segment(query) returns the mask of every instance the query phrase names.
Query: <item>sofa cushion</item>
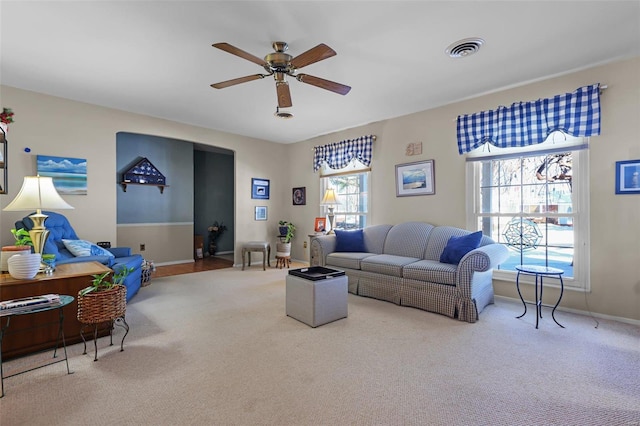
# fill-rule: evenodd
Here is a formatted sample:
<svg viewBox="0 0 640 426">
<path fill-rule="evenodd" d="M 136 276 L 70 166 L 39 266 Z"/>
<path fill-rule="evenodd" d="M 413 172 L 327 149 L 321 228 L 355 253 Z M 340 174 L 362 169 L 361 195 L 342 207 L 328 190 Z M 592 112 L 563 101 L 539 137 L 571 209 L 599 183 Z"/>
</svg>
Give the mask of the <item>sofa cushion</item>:
<svg viewBox="0 0 640 426">
<path fill-rule="evenodd" d="M 384 225 L 375 225 L 363 228 L 363 231 L 365 247 L 365 251 L 369 253 L 382 254 L 384 249 L 384 244 L 389 231 L 392 227 L 392 225 L 382 224 Z"/>
<path fill-rule="evenodd" d="M 326 265 L 341 268 L 345 268 L 359 270 L 361 269 L 361 261 L 369 257 L 374 256 L 374 254 L 372 253 L 355 252 L 351 253 L 337 253 L 335 252 L 328 255 L 326 259 Z"/>
<path fill-rule="evenodd" d="M 77 257 L 82 256 L 89 256 L 94 255 L 103 256 L 114 257 L 113 253 L 88 241 L 77 239 L 61 239 L 64 245 L 73 255 Z"/>
<path fill-rule="evenodd" d="M 383 253 L 385 254 L 422 259 L 427 245 L 427 241 L 434 226 L 430 224 L 422 222 L 407 222 L 393 226 L 389 231 L 385 240 Z"/>
<path fill-rule="evenodd" d="M 380 255 L 376 255 L 365 258 L 361 262 L 361 269 L 364 271 L 399 277 L 403 277 L 402 272 L 404 266 L 420 260 L 417 258 L 384 254 Z"/>
<path fill-rule="evenodd" d="M 471 231 L 459 228 L 448 226 L 438 226 L 433 229 L 429 236 L 429 238 L 423 259 L 429 260 L 440 261 L 440 257 L 449 240 L 453 236 L 458 237 L 470 234 Z M 489 237 L 483 236 L 480 246 L 483 245 L 494 242 Z"/>
<path fill-rule="evenodd" d="M 366 252 L 364 244 L 364 240 L 362 228 L 357 230 L 347 231 L 339 230 L 335 230 L 336 238 L 336 245 L 335 252 Z"/>
<path fill-rule="evenodd" d="M 482 231 L 478 231 L 464 236 L 456 237 L 454 236 L 450 237 L 440 257 L 440 262 L 452 264 L 458 264 L 464 255 L 477 248 L 482 238 Z"/>
<path fill-rule="evenodd" d="M 439 284 L 456 285 L 456 277 L 457 265 L 449 264 L 431 260 L 423 260 L 406 265 L 403 269 L 403 277 L 409 279 L 421 281 L 425 281 Z"/>
</svg>

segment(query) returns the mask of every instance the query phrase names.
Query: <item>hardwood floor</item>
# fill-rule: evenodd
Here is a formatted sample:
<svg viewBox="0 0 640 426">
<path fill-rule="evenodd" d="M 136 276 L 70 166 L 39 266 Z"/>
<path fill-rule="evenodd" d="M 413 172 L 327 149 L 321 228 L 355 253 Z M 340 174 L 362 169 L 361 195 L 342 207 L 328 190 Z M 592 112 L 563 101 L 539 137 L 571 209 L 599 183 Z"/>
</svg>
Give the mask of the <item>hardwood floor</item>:
<svg viewBox="0 0 640 426">
<path fill-rule="evenodd" d="M 192 263 L 188 263 L 162 266 L 157 266 L 156 271 L 152 273 L 151 278 L 155 278 L 205 271 L 219 269 L 233 267 L 233 261 L 229 256 L 210 256 L 203 259 L 199 259 Z"/>
</svg>

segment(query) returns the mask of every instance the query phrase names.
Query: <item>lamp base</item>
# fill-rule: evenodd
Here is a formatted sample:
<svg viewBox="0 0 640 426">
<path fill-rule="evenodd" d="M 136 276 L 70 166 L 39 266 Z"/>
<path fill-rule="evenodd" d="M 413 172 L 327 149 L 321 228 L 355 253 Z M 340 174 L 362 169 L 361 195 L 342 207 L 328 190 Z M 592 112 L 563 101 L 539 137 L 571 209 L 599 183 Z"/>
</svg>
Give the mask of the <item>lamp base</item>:
<svg viewBox="0 0 640 426">
<path fill-rule="evenodd" d="M 34 252 L 37 253 L 42 254 L 49 232 L 44 226 L 44 222 L 48 216 L 44 214 L 43 215 L 39 209 L 37 212 L 28 217 L 32 220 L 34 226 L 29 232 L 30 237 L 32 241 L 34 248 Z"/>
<path fill-rule="evenodd" d="M 329 232 L 327 232 L 327 235 L 330 235 L 335 234 L 334 229 L 334 216 L 333 214 L 329 214 L 328 216 L 329 220 L 330 228 Z"/>
</svg>

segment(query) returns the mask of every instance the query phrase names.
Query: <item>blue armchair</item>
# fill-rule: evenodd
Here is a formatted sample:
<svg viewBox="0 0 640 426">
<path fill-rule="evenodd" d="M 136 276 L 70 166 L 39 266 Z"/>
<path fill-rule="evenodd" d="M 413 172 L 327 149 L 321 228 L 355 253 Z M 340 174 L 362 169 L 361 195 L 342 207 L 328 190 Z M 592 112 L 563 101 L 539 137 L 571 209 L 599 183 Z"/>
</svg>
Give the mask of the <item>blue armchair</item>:
<svg viewBox="0 0 640 426">
<path fill-rule="evenodd" d="M 123 284 L 127 289 L 127 293 L 126 300 L 129 301 L 138 291 L 141 286 L 142 270 L 143 257 L 139 254 L 131 254 L 131 248 L 127 247 L 106 248 L 115 256 L 101 255 L 76 256 L 70 252 L 64 244 L 62 240 L 80 240 L 72 227 L 66 217 L 58 213 L 46 211 L 44 214 L 48 215 L 45 224 L 50 233 L 43 249 L 43 254 L 55 254 L 56 264 L 60 264 L 91 261 L 96 261 L 107 266 L 116 272 L 120 272 L 124 268 L 133 268 L 133 270 L 124 280 Z M 25 217 L 15 223 L 16 230 L 22 228 L 29 230 L 33 228 L 33 222 L 29 217 Z"/>
</svg>

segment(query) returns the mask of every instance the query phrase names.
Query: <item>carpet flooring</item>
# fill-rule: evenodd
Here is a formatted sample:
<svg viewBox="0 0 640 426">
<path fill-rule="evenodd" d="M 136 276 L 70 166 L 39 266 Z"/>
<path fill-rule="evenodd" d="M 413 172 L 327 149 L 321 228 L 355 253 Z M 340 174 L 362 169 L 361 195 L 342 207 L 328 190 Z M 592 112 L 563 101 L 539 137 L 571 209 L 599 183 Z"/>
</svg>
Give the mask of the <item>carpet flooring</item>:
<svg viewBox="0 0 640 426">
<path fill-rule="evenodd" d="M 0 422 L 1 426 L 30 425 L 513 425 L 640 425 L 640 327 L 603 319 L 597 328 L 590 317 L 559 311 L 555 316 L 566 328 L 557 327 L 546 310 L 538 331 L 532 312 L 517 320 L 523 309 L 519 302 L 501 299 L 481 313 L 479 322 L 471 324 L 435 314 L 348 294 L 349 317 L 314 329 L 285 315 L 285 278 L 288 270 L 228 268 L 153 279 L 127 306 L 127 320 L 132 327 L 121 353 L 118 348 L 123 331 L 116 326 L 113 347 L 105 337 L 98 341 L 99 361 L 93 362 L 93 349 L 83 356 L 81 344 L 69 347 L 71 374 L 66 374 L 64 362 L 4 380 L 6 396 L 0 400 Z M 33 356 L 6 362 L 5 373 L 34 361 Z"/>
</svg>

